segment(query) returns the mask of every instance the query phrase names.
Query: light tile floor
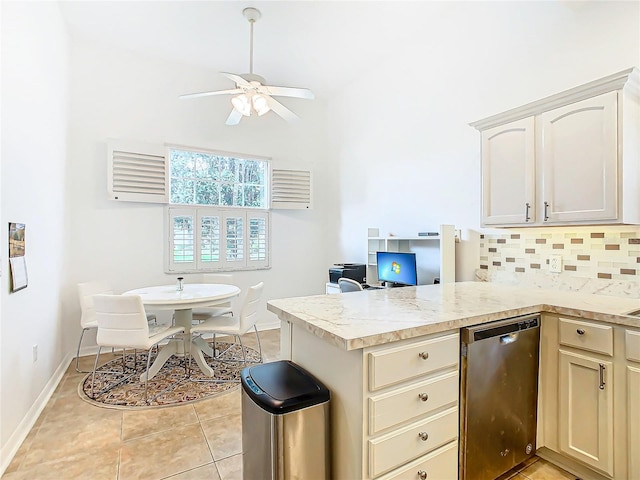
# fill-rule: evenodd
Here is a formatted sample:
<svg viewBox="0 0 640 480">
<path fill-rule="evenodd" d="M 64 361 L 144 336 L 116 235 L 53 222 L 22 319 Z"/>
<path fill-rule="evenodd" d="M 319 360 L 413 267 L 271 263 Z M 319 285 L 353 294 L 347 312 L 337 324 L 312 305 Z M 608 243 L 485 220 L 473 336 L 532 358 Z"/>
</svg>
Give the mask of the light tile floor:
<svg viewBox="0 0 640 480">
<path fill-rule="evenodd" d="M 90 478 L 94 480 L 170 479 L 175 480 L 242 480 L 241 439 L 241 399 L 239 387 L 215 398 L 181 406 L 139 411 L 114 410 L 91 405 L 78 398 L 77 387 L 84 374 L 75 373 L 73 360 L 60 384 L 3 476 L 2 480 L 73 480 Z M 521 470 L 509 473 L 512 480 L 574 480 L 575 477 L 540 459 Z M 269 330 L 260 333 L 265 361 L 276 361 L 279 356 L 279 330 Z M 92 368 L 93 357 L 82 357 L 81 366 L 84 371 Z M 242 338 L 246 345 L 255 347 L 255 335 L 249 334 Z"/>
</svg>

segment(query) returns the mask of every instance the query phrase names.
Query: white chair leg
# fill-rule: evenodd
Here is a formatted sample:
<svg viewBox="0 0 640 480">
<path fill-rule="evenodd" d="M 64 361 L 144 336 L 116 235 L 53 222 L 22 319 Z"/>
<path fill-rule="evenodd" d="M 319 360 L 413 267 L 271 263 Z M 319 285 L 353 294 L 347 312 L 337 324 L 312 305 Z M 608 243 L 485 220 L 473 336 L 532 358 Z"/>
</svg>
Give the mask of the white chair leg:
<svg viewBox="0 0 640 480">
<path fill-rule="evenodd" d="M 145 382 L 144 397 L 145 404 L 148 404 L 147 390 L 148 386 L 148 380 L 150 365 L 151 356 L 150 353 L 150 349 L 147 356 L 147 368 L 146 370 L 147 374 L 145 378 Z"/>
<path fill-rule="evenodd" d="M 98 363 L 100 354 L 101 348 L 99 345 L 98 348 L 95 361 L 94 363 L 94 367 L 92 376 L 91 393 L 91 399 L 95 399 L 94 387 L 95 383 L 95 376 Z"/>
<path fill-rule="evenodd" d="M 243 361 L 245 366 L 247 365 L 246 355 L 244 347 L 240 335 L 236 335 L 240 344 L 241 349 L 243 357 Z"/>
<path fill-rule="evenodd" d="M 89 330 L 87 328 L 83 328 L 81 334 L 78 344 L 76 357 L 75 368 L 78 373 L 90 373 L 90 371 L 83 371 L 79 369 L 79 354 L 83 337 L 84 334 L 86 330 Z"/>
<path fill-rule="evenodd" d="M 254 328 L 256 335 L 257 340 L 259 349 L 259 363 L 262 363 L 263 361 L 260 338 L 257 327 L 254 323 Z"/>
</svg>

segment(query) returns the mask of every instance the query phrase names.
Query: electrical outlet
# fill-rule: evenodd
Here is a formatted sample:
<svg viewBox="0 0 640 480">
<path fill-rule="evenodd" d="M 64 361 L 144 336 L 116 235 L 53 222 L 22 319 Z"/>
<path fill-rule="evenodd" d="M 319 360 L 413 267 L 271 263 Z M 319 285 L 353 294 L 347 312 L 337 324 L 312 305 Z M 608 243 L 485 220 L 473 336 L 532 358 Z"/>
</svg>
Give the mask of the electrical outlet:
<svg viewBox="0 0 640 480">
<path fill-rule="evenodd" d="M 549 271 L 553 273 L 561 273 L 562 269 L 562 256 L 560 255 L 551 255 L 549 258 Z"/>
<path fill-rule="evenodd" d="M 37 360 L 38 358 L 38 346 L 36 343 L 34 346 L 33 344 L 32 351 L 33 360 L 34 364 Z"/>
</svg>

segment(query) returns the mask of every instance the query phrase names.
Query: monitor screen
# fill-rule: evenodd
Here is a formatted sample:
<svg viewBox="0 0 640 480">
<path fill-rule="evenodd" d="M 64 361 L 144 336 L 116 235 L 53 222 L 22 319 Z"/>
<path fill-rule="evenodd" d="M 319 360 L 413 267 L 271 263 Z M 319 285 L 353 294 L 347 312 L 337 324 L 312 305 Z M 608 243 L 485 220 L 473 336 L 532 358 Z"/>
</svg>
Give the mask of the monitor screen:
<svg viewBox="0 0 640 480">
<path fill-rule="evenodd" d="M 390 282 L 394 284 L 405 285 L 417 285 L 417 278 L 416 257 L 415 253 L 397 252 L 376 252 L 377 262 L 378 282 Z"/>
</svg>

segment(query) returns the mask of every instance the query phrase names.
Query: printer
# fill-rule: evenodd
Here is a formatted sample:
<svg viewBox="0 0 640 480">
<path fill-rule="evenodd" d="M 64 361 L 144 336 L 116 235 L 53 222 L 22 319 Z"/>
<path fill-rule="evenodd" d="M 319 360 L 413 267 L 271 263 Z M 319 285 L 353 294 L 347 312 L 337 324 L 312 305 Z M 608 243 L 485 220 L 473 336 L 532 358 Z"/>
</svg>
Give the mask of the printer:
<svg viewBox="0 0 640 480">
<path fill-rule="evenodd" d="M 345 263 L 341 264 L 335 264 L 335 266 L 329 269 L 329 279 L 331 283 L 338 283 L 338 279 L 342 277 L 351 279 L 363 284 L 366 282 L 366 265 L 357 263 Z"/>
</svg>

